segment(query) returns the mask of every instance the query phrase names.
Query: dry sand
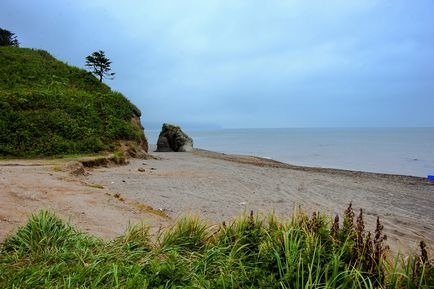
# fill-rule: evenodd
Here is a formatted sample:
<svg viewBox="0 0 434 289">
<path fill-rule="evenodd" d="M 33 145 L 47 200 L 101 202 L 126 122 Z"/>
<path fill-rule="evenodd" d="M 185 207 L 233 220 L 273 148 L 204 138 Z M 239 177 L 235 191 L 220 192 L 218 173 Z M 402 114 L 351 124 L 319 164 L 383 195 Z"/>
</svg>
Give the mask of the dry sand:
<svg viewBox="0 0 434 289">
<path fill-rule="evenodd" d="M 81 229 L 103 238 L 113 238 L 123 233 L 129 222 L 137 222 L 142 219 L 146 219 L 153 224 L 164 224 L 168 220 L 149 210 L 146 205 L 123 197 L 122 199 L 116 198 L 114 193 L 109 190 L 88 182 L 81 178 L 71 175 L 65 167 L 67 161 L 26 160 L 12 161 L 0 161 L 0 241 L 9 234 L 15 231 L 18 225 L 25 223 L 29 216 L 41 209 L 48 209 L 53 211 L 65 220 L 75 224 Z"/>
<path fill-rule="evenodd" d="M 89 176 L 73 177 L 68 172 L 55 170 L 63 163 L 38 163 L 34 161 L 24 161 L 18 166 L 11 166 L 14 162 L 0 162 L 0 239 L 19 223 L 24 222 L 28 213 L 43 207 L 51 208 L 80 227 L 102 237 L 111 238 L 122 233 L 129 220 L 136 221 L 143 218 L 153 225 L 166 225 L 170 223 L 170 219 L 159 216 L 159 209 L 172 219 L 187 213 L 195 213 L 215 223 L 233 218 L 244 212 L 252 210 L 264 215 L 274 210 L 279 216 L 289 216 L 294 207 L 300 206 L 309 213 L 318 210 L 331 214 L 342 213 L 350 201 L 356 209 L 363 207 L 368 228 L 372 230 L 377 216 L 383 221 L 390 243 L 394 249 L 399 246 L 405 249 L 422 239 L 432 244 L 434 239 L 434 186 L 421 178 L 314 168 L 299 167 L 254 157 L 234 156 L 198 150 L 192 153 L 155 153 L 161 160 L 131 160 L 128 166 L 92 169 Z M 91 188 L 88 184 L 101 184 L 105 189 Z M 121 201 L 114 194 L 118 194 L 125 200 Z M 145 204 L 151 205 L 155 210 L 148 209 Z"/>
</svg>

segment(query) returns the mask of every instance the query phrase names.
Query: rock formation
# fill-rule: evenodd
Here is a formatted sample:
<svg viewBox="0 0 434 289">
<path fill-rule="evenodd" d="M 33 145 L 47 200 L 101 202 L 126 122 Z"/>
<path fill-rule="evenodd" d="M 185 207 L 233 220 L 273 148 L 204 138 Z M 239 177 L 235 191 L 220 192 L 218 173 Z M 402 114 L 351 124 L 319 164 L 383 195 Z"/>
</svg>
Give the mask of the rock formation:
<svg viewBox="0 0 434 289">
<path fill-rule="evenodd" d="M 160 132 L 157 144 L 157 152 L 168 152 L 172 151 L 177 152 L 191 152 L 193 149 L 193 141 L 188 135 L 183 132 L 179 126 L 168 124 L 163 124 L 161 132 Z"/>
<path fill-rule="evenodd" d="M 134 114 L 133 119 L 132 117 L 131 122 L 136 129 L 142 132 L 144 132 L 144 128 L 141 123 L 140 119 L 140 115 L 136 114 Z M 146 154 L 148 151 L 148 142 L 144 133 L 142 134 L 140 134 L 140 140 L 136 140 L 136 141 L 138 144 L 143 150 Z"/>
</svg>

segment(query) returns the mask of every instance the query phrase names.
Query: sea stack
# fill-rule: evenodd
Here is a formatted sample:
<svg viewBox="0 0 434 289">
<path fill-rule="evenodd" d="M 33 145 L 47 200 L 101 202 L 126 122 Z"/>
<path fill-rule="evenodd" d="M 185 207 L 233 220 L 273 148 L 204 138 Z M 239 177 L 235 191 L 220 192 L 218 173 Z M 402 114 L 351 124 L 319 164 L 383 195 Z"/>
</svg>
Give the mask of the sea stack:
<svg viewBox="0 0 434 289">
<path fill-rule="evenodd" d="M 179 126 L 172 125 L 170 124 L 164 123 L 158 139 L 157 146 L 157 152 L 191 152 L 193 149 L 193 141 L 188 135 L 183 132 Z"/>
</svg>

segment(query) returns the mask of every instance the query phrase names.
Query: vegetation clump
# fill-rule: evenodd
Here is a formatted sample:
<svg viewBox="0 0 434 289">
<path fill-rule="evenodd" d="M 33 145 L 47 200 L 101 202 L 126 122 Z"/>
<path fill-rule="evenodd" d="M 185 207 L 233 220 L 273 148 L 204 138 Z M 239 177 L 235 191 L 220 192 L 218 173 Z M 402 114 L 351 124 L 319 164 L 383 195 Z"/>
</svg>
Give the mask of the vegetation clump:
<svg viewBox="0 0 434 289">
<path fill-rule="evenodd" d="M 19 47 L 19 43 L 14 33 L 8 30 L 1 28 L 0 29 L 0 46 L 12 46 Z"/>
<path fill-rule="evenodd" d="M 434 263 L 429 258 L 426 243 L 420 242 L 421 255 L 395 256 L 388 255 L 381 223 L 377 222 L 377 228 L 374 237 L 362 227 L 363 215 L 361 210 L 354 226 L 349 226 L 354 213 L 350 207 L 345 214 L 343 226 L 335 222 L 330 222 L 326 216 L 315 212 L 311 217 L 302 212 L 295 213 L 291 220 L 281 222 L 273 215 L 266 219 L 262 219 L 252 213 L 248 216 L 244 216 L 227 225 L 208 226 L 197 218 L 184 217 L 152 241 L 149 227 L 143 223 L 129 226 L 125 235 L 110 241 L 104 241 L 83 233 L 64 223 L 52 213 L 45 211 L 31 217 L 27 224 L 5 240 L 0 247 L 0 288 L 222 288 L 434 288 Z"/>
<path fill-rule="evenodd" d="M 57 60 L 45 51 L 13 47 L 0 47 L 0 157 L 30 157 L 99 152 L 104 150 L 113 151 L 117 149 L 119 141 L 132 141 L 138 144 L 147 152 L 147 142 L 139 120 L 141 111 L 120 93 L 112 91 L 108 86 L 102 83 L 89 72 L 66 64 Z"/>
<path fill-rule="evenodd" d="M 102 82 L 103 78 L 106 78 L 113 79 L 115 74 L 110 72 L 111 68 L 111 64 L 112 62 L 105 56 L 105 52 L 101 50 L 99 50 L 86 57 L 86 66 L 92 69 L 92 73 L 97 77 L 99 78 L 100 82 Z"/>
</svg>

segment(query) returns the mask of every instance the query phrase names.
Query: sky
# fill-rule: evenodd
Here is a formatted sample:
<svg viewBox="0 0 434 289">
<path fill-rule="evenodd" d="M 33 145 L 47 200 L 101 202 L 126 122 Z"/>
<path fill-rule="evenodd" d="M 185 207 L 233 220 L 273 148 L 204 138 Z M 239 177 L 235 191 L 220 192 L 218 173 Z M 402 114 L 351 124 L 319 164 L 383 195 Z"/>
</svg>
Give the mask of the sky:
<svg viewBox="0 0 434 289">
<path fill-rule="evenodd" d="M 116 75 L 115 79 L 106 81 L 113 89 L 121 92 L 140 108 L 145 127 L 170 122 L 191 127 L 250 128 L 307 127 L 434 127 L 434 0 L 377 0 L 352 1 L 274 0 L 267 1 L 249 0 L 186 0 L 180 1 L 116 0 L 0 0 L 0 26 L 15 33 L 22 46 L 46 50 L 59 59 L 69 64 L 84 68 L 85 56 L 102 49 L 113 62 L 112 68 Z"/>
</svg>

